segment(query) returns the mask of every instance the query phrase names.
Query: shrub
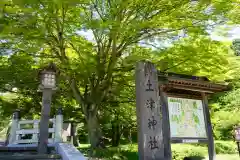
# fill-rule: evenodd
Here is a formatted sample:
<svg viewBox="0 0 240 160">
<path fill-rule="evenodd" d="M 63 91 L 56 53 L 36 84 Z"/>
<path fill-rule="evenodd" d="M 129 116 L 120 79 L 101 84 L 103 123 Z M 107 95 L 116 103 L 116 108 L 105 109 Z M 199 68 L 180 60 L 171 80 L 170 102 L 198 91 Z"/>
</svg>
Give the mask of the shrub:
<svg viewBox="0 0 240 160">
<path fill-rule="evenodd" d="M 192 160 L 199 160 L 204 159 L 204 158 L 207 153 L 207 149 L 206 147 L 190 145 L 186 144 L 174 144 L 176 145 L 172 145 L 172 159 L 175 160 L 182 160 L 186 157 L 192 158 L 190 159 Z"/>
<path fill-rule="evenodd" d="M 101 158 L 105 160 L 138 160 L 137 145 L 138 144 L 130 144 L 126 145 L 121 145 L 118 147 L 110 147 L 106 149 L 101 149 L 95 150 L 94 155 L 94 157 Z M 173 144 L 172 147 L 172 160 L 182 160 L 186 157 L 187 157 L 191 160 L 203 160 L 206 155 L 208 155 L 207 146 L 206 144 Z M 235 143 L 231 141 L 215 141 L 216 153 L 219 154 L 232 154 L 237 152 Z M 88 153 L 89 145 L 81 145 L 81 148 L 79 148 L 83 154 L 84 153 L 87 157 Z"/>
<path fill-rule="evenodd" d="M 215 144 L 216 153 L 219 154 L 232 154 L 237 153 L 237 146 L 235 142 L 229 141 L 216 141 Z"/>
</svg>

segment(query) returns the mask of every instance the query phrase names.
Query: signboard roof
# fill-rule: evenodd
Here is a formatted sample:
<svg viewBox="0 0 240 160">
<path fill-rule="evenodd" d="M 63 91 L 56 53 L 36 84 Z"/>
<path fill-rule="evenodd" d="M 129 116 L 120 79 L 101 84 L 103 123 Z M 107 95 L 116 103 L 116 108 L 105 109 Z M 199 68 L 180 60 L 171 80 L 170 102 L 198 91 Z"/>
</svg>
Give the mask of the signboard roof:
<svg viewBox="0 0 240 160">
<path fill-rule="evenodd" d="M 214 83 L 210 82 L 208 78 L 207 77 L 189 76 L 188 75 L 171 73 L 158 72 L 159 79 L 165 79 L 166 81 L 164 84 L 164 88 L 168 90 L 174 89 L 185 90 L 191 91 L 200 92 L 212 93 L 225 91 L 230 89 L 229 85 L 224 84 Z"/>
</svg>

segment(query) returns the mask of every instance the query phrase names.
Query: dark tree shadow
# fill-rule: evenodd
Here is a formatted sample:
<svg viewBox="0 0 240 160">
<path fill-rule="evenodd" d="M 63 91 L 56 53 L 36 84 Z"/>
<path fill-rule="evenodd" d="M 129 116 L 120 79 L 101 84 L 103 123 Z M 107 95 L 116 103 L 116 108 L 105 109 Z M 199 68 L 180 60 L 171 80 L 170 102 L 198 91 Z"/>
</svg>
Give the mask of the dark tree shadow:
<svg viewBox="0 0 240 160">
<path fill-rule="evenodd" d="M 182 160 L 204 160 L 205 158 L 206 157 L 198 156 L 188 156 L 190 157 L 186 157 Z"/>
</svg>

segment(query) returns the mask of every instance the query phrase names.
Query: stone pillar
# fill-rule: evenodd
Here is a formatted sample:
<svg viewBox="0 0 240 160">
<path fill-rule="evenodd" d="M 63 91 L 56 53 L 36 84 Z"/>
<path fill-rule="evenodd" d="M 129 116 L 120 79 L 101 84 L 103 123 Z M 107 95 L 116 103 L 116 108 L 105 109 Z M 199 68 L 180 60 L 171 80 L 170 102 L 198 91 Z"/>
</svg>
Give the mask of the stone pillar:
<svg viewBox="0 0 240 160">
<path fill-rule="evenodd" d="M 38 142 L 39 140 L 39 135 L 38 137 L 39 134 L 38 133 L 34 133 L 32 137 L 33 142 Z M 33 126 L 34 129 L 39 130 L 39 122 L 38 121 L 34 121 Z"/>
<path fill-rule="evenodd" d="M 10 132 L 9 140 L 8 144 L 13 144 L 16 140 L 16 132 L 18 129 L 18 123 L 20 119 L 20 111 L 18 110 L 16 110 L 13 114 L 11 127 Z"/>
<path fill-rule="evenodd" d="M 55 137 L 54 142 L 61 142 L 63 141 L 62 138 L 63 121 L 62 107 L 61 109 L 60 107 L 57 111 L 56 117 L 55 130 Z"/>
<path fill-rule="evenodd" d="M 46 154 L 47 152 L 47 147 L 49 134 L 48 129 L 49 131 L 49 121 L 50 117 L 51 103 L 52 93 L 52 89 L 48 88 L 43 88 L 42 93 L 43 91 L 42 104 L 41 116 L 40 123 L 40 129 L 39 133 L 40 133 L 39 137 L 39 141 L 38 152 L 40 154 Z"/>
<path fill-rule="evenodd" d="M 137 113 L 138 135 L 138 152 L 140 160 L 160 160 L 164 159 L 164 149 L 162 133 L 162 117 L 161 110 L 159 93 L 158 78 L 157 70 L 153 64 L 149 62 L 142 61 L 137 63 L 136 70 L 136 103 Z"/>
</svg>

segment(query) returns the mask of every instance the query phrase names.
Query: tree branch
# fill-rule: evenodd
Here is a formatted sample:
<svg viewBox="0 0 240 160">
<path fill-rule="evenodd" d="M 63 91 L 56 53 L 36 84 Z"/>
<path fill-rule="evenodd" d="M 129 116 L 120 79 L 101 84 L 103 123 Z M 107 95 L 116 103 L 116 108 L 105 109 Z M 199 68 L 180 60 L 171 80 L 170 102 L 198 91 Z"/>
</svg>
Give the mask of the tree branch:
<svg viewBox="0 0 240 160">
<path fill-rule="evenodd" d="M 84 102 L 83 96 L 81 94 L 78 88 L 75 80 L 74 79 L 70 79 L 69 77 L 70 86 L 77 101 L 80 105 L 84 106 L 85 103 Z"/>
<path fill-rule="evenodd" d="M 192 58 L 188 58 L 183 61 L 177 64 L 170 67 L 169 67 L 162 72 L 164 72 L 168 70 L 176 67 L 182 64 L 191 59 Z"/>
<path fill-rule="evenodd" d="M 98 9 L 97 7 L 98 5 L 92 1 L 91 1 L 94 7 L 94 8 L 102 20 L 105 21 L 105 19 Z"/>
</svg>

